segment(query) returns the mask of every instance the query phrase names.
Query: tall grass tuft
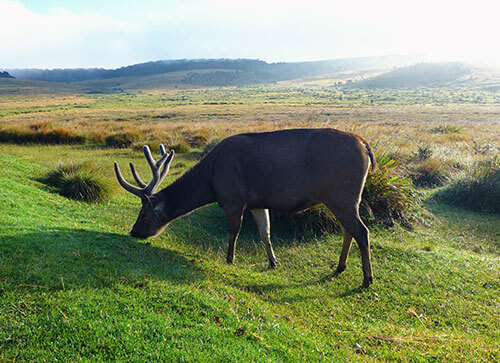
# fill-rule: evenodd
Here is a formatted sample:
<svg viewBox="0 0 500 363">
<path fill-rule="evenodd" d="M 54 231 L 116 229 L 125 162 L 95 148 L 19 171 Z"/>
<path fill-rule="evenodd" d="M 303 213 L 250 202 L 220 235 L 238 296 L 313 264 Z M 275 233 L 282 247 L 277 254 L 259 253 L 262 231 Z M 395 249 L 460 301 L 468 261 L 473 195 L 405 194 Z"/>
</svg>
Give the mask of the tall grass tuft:
<svg viewBox="0 0 500 363">
<path fill-rule="evenodd" d="M 447 165 L 440 160 L 435 158 L 431 158 L 422 161 L 421 163 L 415 166 L 411 175 L 414 184 L 419 187 L 430 188 L 436 187 L 444 185 L 449 178 L 449 171 Z"/>
<path fill-rule="evenodd" d="M 366 182 L 365 187 L 363 191 L 360 212 L 365 220 L 378 222 L 390 227 L 396 222 L 407 228 L 413 228 L 411 210 L 418 204 L 419 200 L 418 193 L 414 188 L 410 179 L 397 175 L 397 165 L 395 161 L 389 157 L 386 151 L 382 149 L 378 149 L 375 153 L 378 165 L 377 169 L 369 173 Z"/>
<path fill-rule="evenodd" d="M 62 196 L 72 199 L 88 202 L 99 202 L 108 200 L 111 193 L 111 189 L 106 183 L 98 170 L 87 163 L 81 163 L 79 164 L 71 162 L 59 164 L 54 170 L 49 172 L 43 180 L 48 185 L 55 187 Z"/>
<path fill-rule="evenodd" d="M 430 145 L 420 145 L 417 150 L 418 151 L 414 154 L 413 158 L 417 160 L 425 160 L 431 158 L 432 154 L 433 156 L 433 151 Z"/>
<path fill-rule="evenodd" d="M 439 125 L 430 129 L 431 134 L 432 133 L 443 134 L 458 133 L 462 133 L 463 129 L 464 128 L 454 125 L 446 124 L 444 125 Z"/>
<path fill-rule="evenodd" d="M 170 146 L 171 149 L 175 150 L 176 153 L 186 153 L 190 151 L 191 151 L 191 147 L 189 143 L 183 138 L 180 138 L 177 143 Z"/>
<path fill-rule="evenodd" d="M 127 132 L 119 133 L 111 135 L 105 137 L 105 144 L 107 147 L 118 148 L 126 148 L 131 147 L 135 143 L 136 143 L 145 136 L 137 131 L 129 131 Z"/>
<path fill-rule="evenodd" d="M 494 159 L 484 164 L 477 164 L 471 172 L 463 175 L 455 180 L 446 188 L 436 193 L 435 198 L 444 203 L 457 206 L 482 212 L 496 213 L 500 213 L 500 159 Z"/>
<path fill-rule="evenodd" d="M 87 141 L 85 136 L 76 134 L 72 131 L 66 128 L 61 127 L 48 130 L 26 129 L 4 129 L 0 130 L 0 143 L 27 144 L 45 144 L 49 145 L 62 144 L 85 144 Z"/>
</svg>

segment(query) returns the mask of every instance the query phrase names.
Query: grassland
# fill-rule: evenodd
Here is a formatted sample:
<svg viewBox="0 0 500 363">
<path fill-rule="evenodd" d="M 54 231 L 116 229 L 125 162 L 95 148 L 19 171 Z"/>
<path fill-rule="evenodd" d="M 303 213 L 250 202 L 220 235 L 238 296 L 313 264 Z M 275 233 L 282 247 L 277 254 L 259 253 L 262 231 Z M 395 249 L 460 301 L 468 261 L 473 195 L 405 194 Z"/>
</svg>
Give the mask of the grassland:
<svg viewBox="0 0 500 363">
<path fill-rule="evenodd" d="M 393 91 L 375 91 L 359 98 L 346 98 L 343 90 L 314 87 L 303 89 L 277 86 L 273 87 L 152 91 L 105 95 L 61 94 L 4 95 L 0 97 L 0 131 L 65 129 L 87 138 L 84 145 L 0 145 L 0 361 L 64 360 L 136 360 L 317 361 L 499 361 L 500 291 L 500 217 L 444 206 L 431 199 L 435 189 L 421 190 L 424 210 L 419 211 L 420 222 L 412 232 L 397 226 L 388 229 L 374 226 L 371 232 L 375 283 L 369 290 L 361 290 L 361 264 L 358 250 L 354 247 L 345 274 L 332 279 L 333 265 L 341 250 L 341 235 L 333 234 L 295 238 L 289 231 L 274 227 L 272 237 L 280 264 L 276 271 L 267 270 L 266 254 L 251 220 L 245 223 L 238 243 L 236 265 L 225 265 L 226 231 L 222 211 L 212 204 L 174 222 L 163 234 L 147 243 L 126 235 L 138 212 L 139 201 L 118 187 L 112 174 L 112 161 L 134 162 L 143 176 L 149 173 L 140 152 L 131 148 L 117 149 L 103 147 L 104 135 L 136 131 L 139 143 L 164 141 L 169 146 L 183 140 L 190 143 L 188 151 L 177 156 L 165 186 L 197 162 L 206 143 L 241 131 L 277 129 L 287 127 L 332 127 L 359 132 L 379 148 L 386 148 L 399 163 L 401 174 L 411 174 L 428 146 L 431 157 L 446 166 L 452 178 L 476 164 L 499 157 L 500 111 L 497 94 L 485 92 L 460 102 L 458 90 L 431 90 L 424 100 L 416 100 L 416 91 L 394 93 L 395 100 L 381 100 Z M 115 191 L 107 203 L 91 204 L 65 199 L 39 180 L 60 161 L 89 162 L 102 169 L 103 177 Z M 329 98 L 335 91 L 343 94 L 342 98 Z"/>
</svg>

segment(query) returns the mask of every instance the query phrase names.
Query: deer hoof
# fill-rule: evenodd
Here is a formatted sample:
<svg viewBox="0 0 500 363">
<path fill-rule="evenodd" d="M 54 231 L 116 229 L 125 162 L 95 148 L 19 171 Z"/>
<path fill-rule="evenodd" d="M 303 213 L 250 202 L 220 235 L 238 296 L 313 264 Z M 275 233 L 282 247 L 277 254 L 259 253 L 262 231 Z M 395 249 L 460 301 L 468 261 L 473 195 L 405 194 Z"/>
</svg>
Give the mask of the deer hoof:
<svg viewBox="0 0 500 363">
<path fill-rule="evenodd" d="M 369 276 L 371 277 L 365 278 L 364 278 L 362 287 L 364 288 L 368 288 L 373 282 L 373 277 Z"/>
<path fill-rule="evenodd" d="M 335 271 L 334 274 L 334 276 L 338 276 L 339 275 L 344 271 L 345 271 L 346 267 L 344 265 L 343 267 L 339 266 L 338 266 Z"/>
</svg>

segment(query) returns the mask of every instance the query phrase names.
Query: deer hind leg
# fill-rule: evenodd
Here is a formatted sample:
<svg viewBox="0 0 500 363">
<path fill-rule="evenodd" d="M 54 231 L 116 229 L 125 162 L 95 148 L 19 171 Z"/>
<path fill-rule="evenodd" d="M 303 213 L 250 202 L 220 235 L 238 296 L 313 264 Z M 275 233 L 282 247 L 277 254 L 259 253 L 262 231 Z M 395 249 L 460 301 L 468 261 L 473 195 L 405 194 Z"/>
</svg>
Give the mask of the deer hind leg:
<svg viewBox="0 0 500 363">
<path fill-rule="evenodd" d="M 271 242 L 270 235 L 270 224 L 269 209 L 253 209 L 251 211 L 258 228 L 261 239 L 264 242 L 269 262 L 269 268 L 273 269 L 277 266 L 277 261 L 275 256 Z"/>
<path fill-rule="evenodd" d="M 363 277 L 364 275 L 363 287 L 368 287 L 373 282 L 373 278 L 370 253 L 369 232 L 364 224 L 360 219 L 357 206 L 352 208 L 348 212 L 344 208 L 340 209 L 327 203 L 328 207 L 339 220 L 346 232 L 355 239 L 360 249 L 362 261 Z M 347 259 L 348 250 L 346 241 L 349 240 L 345 234 L 344 239 L 344 244 L 339 264 L 339 267 L 342 267 L 343 260 L 345 251 L 345 259 Z"/>
<path fill-rule="evenodd" d="M 227 225 L 228 231 L 228 247 L 227 258 L 226 260 L 228 264 L 232 264 L 234 262 L 236 242 L 240 231 L 243 217 L 243 207 L 233 207 L 229 208 L 223 208 L 226 218 Z"/>
<path fill-rule="evenodd" d="M 346 269 L 346 265 L 353 238 L 351 234 L 342 226 L 343 234 L 343 244 L 341 253 L 335 274 L 336 275 L 340 274 L 341 273 Z"/>
</svg>

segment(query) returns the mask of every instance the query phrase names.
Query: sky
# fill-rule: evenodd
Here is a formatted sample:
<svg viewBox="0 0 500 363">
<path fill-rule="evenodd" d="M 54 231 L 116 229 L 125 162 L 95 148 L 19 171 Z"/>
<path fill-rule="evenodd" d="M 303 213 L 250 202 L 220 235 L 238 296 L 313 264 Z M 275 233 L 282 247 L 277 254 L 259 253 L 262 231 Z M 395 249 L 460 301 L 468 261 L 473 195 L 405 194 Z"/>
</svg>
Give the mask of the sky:
<svg viewBox="0 0 500 363">
<path fill-rule="evenodd" d="M 140 1 L 122 0 L 0 0 L 0 69 L 19 68 L 61 68 L 94 67 L 113 68 L 152 60 L 198 58 L 242 58 L 261 59 L 269 62 L 284 61 L 305 61 L 367 56 L 392 55 L 419 55 L 425 60 L 482 60 L 500 64 L 500 0 L 461 1 L 457 0 L 331 0 L 327 1 L 313 0 L 245 0 L 144 0 Z"/>
</svg>

